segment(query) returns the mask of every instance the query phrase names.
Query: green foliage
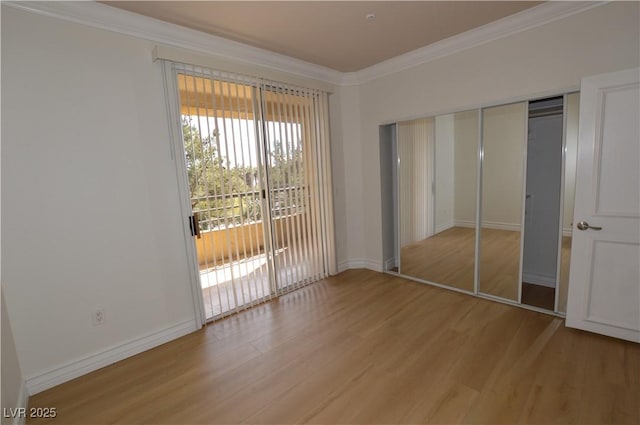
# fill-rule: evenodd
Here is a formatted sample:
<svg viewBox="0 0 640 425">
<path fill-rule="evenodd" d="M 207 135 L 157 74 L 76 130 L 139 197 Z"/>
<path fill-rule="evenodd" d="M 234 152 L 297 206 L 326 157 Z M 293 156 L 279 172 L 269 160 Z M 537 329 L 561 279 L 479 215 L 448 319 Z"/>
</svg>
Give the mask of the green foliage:
<svg viewBox="0 0 640 425">
<path fill-rule="evenodd" d="M 299 210 L 304 204 L 304 196 L 302 190 L 304 186 L 304 172 L 302 145 L 301 141 L 296 144 L 289 142 L 285 149 L 281 141 L 275 141 L 271 147 L 269 168 L 270 176 L 272 203 L 272 209 L 275 215 L 285 215 L 294 213 Z"/>
<path fill-rule="evenodd" d="M 255 173 L 255 170 L 237 167 L 232 168 L 227 160 L 220 156 L 217 148 L 218 134 L 216 130 L 211 137 L 202 138 L 197 129 L 187 118 L 183 117 L 183 137 L 192 208 L 194 212 L 199 212 L 202 231 L 227 225 L 237 224 L 247 220 L 260 220 L 259 200 L 257 194 L 246 194 L 254 189 L 247 184 L 246 173 Z"/>
<path fill-rule="evenodd" d="M 183 117 L 182 124 L 183 136 L 192 210 L 198 212 L 202 231 L 261 219 L 260 192 L 258 185 L 258 170 L 254 167 L 239 167 L 220 155 L 218 151 L 218 134 L 217 130 L 209 137 L 202 138 L 197 128 L 188 117 Z M 268 167 L 271 190 L 272 210 L 275 215 L 289 214 L 299 211 L 304 202 L 300 188 L 304 186 L 304 169 L 301 143 L 296 144 L 290 143 L 285 148 L 280 141 L 275 141 L 271 149 Z"/>
</svg>

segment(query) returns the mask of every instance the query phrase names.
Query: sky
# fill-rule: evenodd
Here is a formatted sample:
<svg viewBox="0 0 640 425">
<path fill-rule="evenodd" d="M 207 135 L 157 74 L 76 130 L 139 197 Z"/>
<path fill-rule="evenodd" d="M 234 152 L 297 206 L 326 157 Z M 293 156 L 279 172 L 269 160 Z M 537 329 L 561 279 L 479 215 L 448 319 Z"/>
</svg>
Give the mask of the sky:
<svg viewBox="0 0 640 425">
<path fill-rule="evenodd" d="M 227 158 L 232 167 L 236 166 L 257 167 L 258 163 L 255 122 L 251 120 L 197 116 L 188 116 L 192 124 L 197 127 L 201 137 L 205 138 L 213 134 L 217 123 L 219 136 L 220 152 L 223 157 Z M 301 138 L 301 124 L 280 122 L 266 121 L 267 139 L 271 145 L 275 141 L 290 141 L 295 147 Z"/>
</svg>

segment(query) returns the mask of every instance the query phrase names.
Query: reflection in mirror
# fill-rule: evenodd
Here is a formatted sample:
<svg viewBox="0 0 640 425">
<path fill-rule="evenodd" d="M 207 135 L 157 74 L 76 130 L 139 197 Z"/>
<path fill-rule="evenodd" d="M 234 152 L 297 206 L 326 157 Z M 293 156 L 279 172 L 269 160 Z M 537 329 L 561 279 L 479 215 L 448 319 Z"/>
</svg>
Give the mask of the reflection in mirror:
<svg viewBox="0 0 640 425">
<path fill-rule="evenodd" d="M 398 150 L 400 157 L 401 274 L 473 292 L 474 282 L 476 194 L 478 130 L 478 110 L 473 110 L 452 114 L 442 115 L 435 118 L 407 122 L 398 124 Z"/>
<path fill-rule="evenodd" d="M 433 234 L 434 204 L 431 187 L 433 178 L 434 148 L 434 118 L 426 118 L 410 121 L 401 122 L 397 124 L 397 148 L 399 160 L 398 180 L 399 188 L 399 226 L 400 230 L 399 243 L 401 252 L 400 273 L 416 277 L 421 267 L 421 262 L 407 262 L 404 258 L 415 258 L 415 253 L 419 248 L 419 243 Z"/>
<path fill-rule="evenodd" d="M 564 185 L 562 239 L 559 271 L 558 304 L 558 312 L 566 312 L 569 276 L 569 269 L 571 252 L 572 230 L 573 215 L 574 209 L 575 183 L 577 156 L 578 132 L 579 108 L 579 93 L 571 93 L 566 96 L 566 113 L 565 146 Z"/>
<path fill-rule="evenodd" d="M 561 203 L 563 126 L 563 95 L 529 102 L 525 205 L 524 234 L 522 265 L 522 288 L 521 303 L 554 311 L 558 268 L 559 235 Z"/>
<path fill-rule="evenodd" d="M 479 292 L 515 301 L 519 299 L 521 236 L 525 148 L 527 109 L 527 102 L 512 104 L 483 109 L 482 154 L 482 192 L 479 278 Z"/>
<path fill-rule="evenodd" d="M 397 206 L 398 205 L 397 158 L 396 124 L 390 124 L 379 126 L 380 150 L 380 161 L 381 195 L 382 206 L 381 213 L 382 244 L 385 271 L 398 272 L 399 259 L 398 252 L 398 239 L 396 235 L 398 227 Z"/>
</svg>

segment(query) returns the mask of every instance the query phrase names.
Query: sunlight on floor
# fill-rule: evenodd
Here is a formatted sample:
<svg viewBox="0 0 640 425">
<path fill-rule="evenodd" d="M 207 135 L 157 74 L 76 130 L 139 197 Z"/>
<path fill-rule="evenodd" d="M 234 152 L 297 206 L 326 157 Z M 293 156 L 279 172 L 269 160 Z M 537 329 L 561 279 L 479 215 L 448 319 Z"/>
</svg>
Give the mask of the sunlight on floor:
<svg viewBox="0 0 640 425">
<path fill-rule="evenodd" d="M 261 272 L 260 268 L 266 268 L 267 258 L 264 254 L 234 262 L 223 264 L 217 267 L 206 269 L 200 271 L 200 281 L 203 290 L 215 285 L 222 284 L 230 282 L 234 279 L 241 279 L 256 273 L 256 269 Z"/>
</svg>

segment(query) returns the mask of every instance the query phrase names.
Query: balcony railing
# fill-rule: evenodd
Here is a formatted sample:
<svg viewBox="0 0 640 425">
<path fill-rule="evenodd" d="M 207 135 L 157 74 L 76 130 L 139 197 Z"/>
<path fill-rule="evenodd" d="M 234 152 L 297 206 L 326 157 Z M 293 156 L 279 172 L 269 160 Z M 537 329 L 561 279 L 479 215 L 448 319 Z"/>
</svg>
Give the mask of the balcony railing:
<svg viewBox="0 0 640 425">
<path fill-rule="evenodd" d="M 195 197 L 191 198 L 192 211 L 198 214 L 199 222 L 201 231 L 215 230 L 258 222 L 262 220 L 261 190 L 253 190 L 251 191 Z M 309 194 L 306 186 L 289 186 L 289 187 L 270 189 L 270 193 L 272 217 L 282 217 L 305 212 L 308 203 Z"/>
</svg>

